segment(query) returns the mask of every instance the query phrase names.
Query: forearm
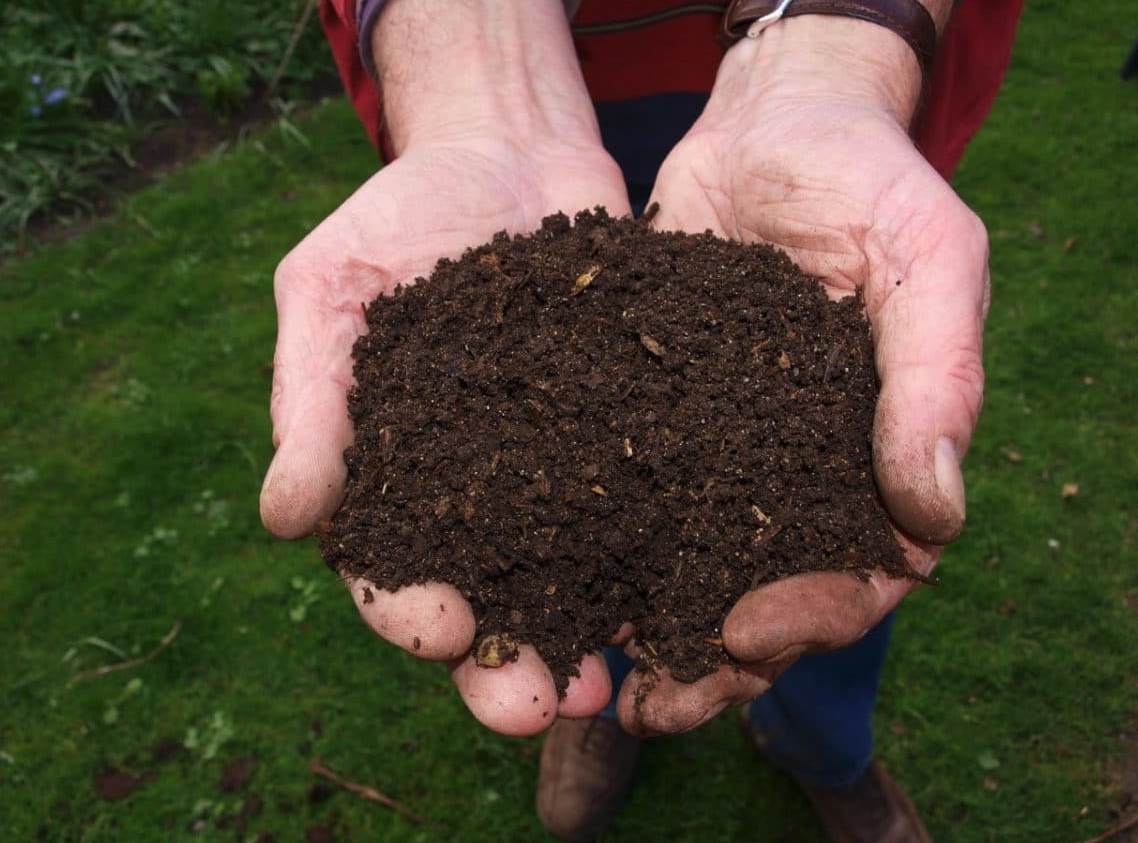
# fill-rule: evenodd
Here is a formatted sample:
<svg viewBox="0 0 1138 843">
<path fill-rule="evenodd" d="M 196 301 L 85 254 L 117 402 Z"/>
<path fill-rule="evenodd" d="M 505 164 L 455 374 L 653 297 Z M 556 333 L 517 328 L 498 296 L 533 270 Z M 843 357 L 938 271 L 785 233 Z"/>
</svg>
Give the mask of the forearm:
<svg viewBox="0 0 1138 843">
<path fill-rule="evenodd" d="M 907 129 L 918 106 L 924 81 L 921 63 L 914 49 L 898 34 L 876 23 L 838 15 L 806 14 L 785 18 L 766 28 L 758 38 L 745 38 L 727 51 L 715 86 L 721 100 L 733 99 L 744 103 L 784 96 L 806 99 L 839 97 L 884 109 Z M 938 35 L 943 33 L 952 11 L 953 0 L 920 0 L 933 19 Z"/>
<path fill-rule="evenodd" d="M 385 121 L 397 154 L 414 143 L 483 136 L 511 136 L 522 143 L 534 138 L 556 137 L 563 143 L 599 143 L 599 133 L 577 61 L 562 0 L 392 0 L 381 14 L 371 39 L 384 98 Z"/>
</svg>

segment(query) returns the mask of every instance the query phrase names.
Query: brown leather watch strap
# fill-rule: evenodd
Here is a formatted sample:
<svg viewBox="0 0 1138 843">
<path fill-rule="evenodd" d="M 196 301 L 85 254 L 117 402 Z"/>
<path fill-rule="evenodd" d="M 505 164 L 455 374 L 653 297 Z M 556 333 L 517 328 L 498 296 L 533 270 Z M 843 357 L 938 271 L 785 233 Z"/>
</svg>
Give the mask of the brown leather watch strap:
<svg viewBox="0 0 1138 843">
<path fill-rule="evenodd" d="M 935 22 L 928 10 L 917 0 L 789 0 L 780 14 L 772 19 L 807 14 L 822 14 L 851 17 L 872 22 L 888 28 L 904 39 L 916 53 L 926 81 L 930 73 L 936 49 L 937 35 Z M 722 20 L 721 37 L 725 45 L 733 44 L 748 34 L 748 30 L 762 18 L 771 16 L 785 3 L 780 0 L 731 0 Z"/>
</svg>

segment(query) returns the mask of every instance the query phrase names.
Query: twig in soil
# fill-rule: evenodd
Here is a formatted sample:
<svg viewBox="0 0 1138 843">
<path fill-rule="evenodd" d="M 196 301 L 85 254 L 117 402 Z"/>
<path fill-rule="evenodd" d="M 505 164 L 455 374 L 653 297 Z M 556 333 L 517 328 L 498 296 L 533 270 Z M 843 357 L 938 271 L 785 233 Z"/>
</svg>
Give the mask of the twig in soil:
<svg viewBox="0 0 1138 843">
<path fill-rule="evenodd" d="M 1125 831 L 1138 825 L 1138 815 L 1136 815 L 1112 827 L 1102 834 L 1081 842 L 1083 843 L 1104 843 Z"/>
<path fill-rule="evenodd" d="M 376 802 L 400 814 L 416 824 L 420 824 L 425 821 L 422 817 L 412 812 L 396 800 L 369 786 L 353 782 L 343 778 L 327 767 L 320 758 L 314 758 L 310 763 L 310 772 L 329 780 L 365 800 Z"/>
<path fill-rule="evenodd" d="M 143 656 L 121 662 L 115 664 L 107 665 L 77 674 L 68 681 L 66 687 L 70 687 L 79 682 L 139 666 L 152 660 L 176 638 L 180 631 L 182 622 L 179 618 L 174 624 L 172 628 L 153 650 Z"/>
</svg>

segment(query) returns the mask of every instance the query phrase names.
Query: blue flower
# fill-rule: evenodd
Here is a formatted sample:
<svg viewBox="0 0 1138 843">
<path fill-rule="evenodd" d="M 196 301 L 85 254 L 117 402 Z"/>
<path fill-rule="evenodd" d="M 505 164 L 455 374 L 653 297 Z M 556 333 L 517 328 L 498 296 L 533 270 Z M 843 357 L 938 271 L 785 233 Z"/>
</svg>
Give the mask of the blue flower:
<svg viewBox="0 0 1138 843">
<path fill-rule="evenodd" d="M 65 87 L 56 87 L 45 95 L 44 100 L 44 104 L 51 106 L 58 104 L 68 97 L 70 91 Z"/>
<path fill-rule="evenodd" d="M 38 74 L 32 74 L 29 79 L 30 83 L 34 86 L 38 87 L 42 86 L 42 77 Z"/>
</svg>

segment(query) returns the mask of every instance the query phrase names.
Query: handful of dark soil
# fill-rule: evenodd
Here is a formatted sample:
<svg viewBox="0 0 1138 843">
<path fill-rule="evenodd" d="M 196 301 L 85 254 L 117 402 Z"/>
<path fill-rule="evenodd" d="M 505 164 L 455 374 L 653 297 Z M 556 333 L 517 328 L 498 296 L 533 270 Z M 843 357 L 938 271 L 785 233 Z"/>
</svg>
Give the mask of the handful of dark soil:
<svg viewBox="0 0 1138 843">
<path fill-rule="evenodd" d="M 368 331 L 354 346 L 356 384 L 348 398 L 356 442 L 347 451 L 347 499 L 320 538 L 324 558 L 340 574 L 363 576 L 388 589 L 429 581 L 450 582 L 471 602 L 478 626 L 475 651 L 484 664 L 511 657 L 520 642 L 534 645 L 563 691 L 581 656 L 603 647 L 625 620 L 634 622 L 646 662 L 691 681 L 731 661 L 720 640 L 720 624 L 739 597 L 756 586 L 807 570 L 879 568 L 903 576 L 908 569 L 872 483 L 870 443 L 876 388 L 869 329 L 858 297 L 833 302 L 783 254 L 703 235 L 666 233 L 598 211 L 549 217 L 531 237 L 498 237 L 455 261 L 441 261 L 430 278 L 369 304 Z"/>
</svg>

